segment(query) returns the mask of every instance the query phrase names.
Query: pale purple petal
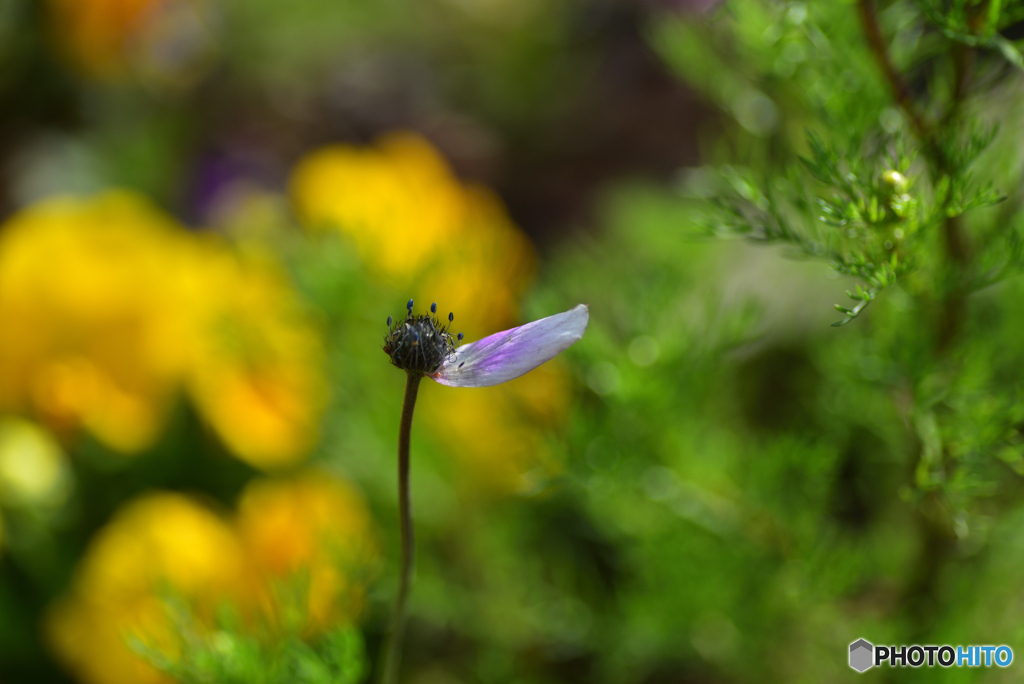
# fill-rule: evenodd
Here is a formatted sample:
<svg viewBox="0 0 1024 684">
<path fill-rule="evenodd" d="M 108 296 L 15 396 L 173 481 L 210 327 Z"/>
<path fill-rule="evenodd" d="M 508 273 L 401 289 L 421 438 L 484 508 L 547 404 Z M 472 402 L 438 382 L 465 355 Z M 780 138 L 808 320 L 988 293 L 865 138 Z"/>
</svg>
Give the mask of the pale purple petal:
<svg viewBox="0 0 1024 684">
<path fill-rule="evenodd" d="M 587 305 L 580 304 L 568 311 L 538 320 L 513 329 L 497 333 L 475 342 L 463 345 L 456 349 L 452 356 L 432 378 L 442 384 L 455 387 L 485 387 L 509 381 L 530 371 L 562 352 L 581 338 L 588 324 L 589 314 Z"/>
</svg>

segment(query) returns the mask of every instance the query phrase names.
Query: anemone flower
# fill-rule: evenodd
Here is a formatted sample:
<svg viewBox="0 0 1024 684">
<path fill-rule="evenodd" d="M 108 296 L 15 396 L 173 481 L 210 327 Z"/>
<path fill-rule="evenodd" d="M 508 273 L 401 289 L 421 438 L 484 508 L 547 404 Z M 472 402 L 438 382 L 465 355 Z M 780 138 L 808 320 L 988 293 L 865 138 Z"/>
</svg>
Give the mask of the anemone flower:
<svg viewBox="0 0 1024 684">
<path fill-rule="evenodd" d="M 527 373 L 562 352 L 581 338 L 588 324 L 589 312 L 586 305 L 580 304 L 568 311 L 548 317 L 462 345 L 463 334 L 451 335 L 450 330 L 455 316 L 450 312 L 445 324 L 436 317 L 436 302 L 431 305 L 429 315 L 413 315 L 413 299 L 407 302 L 407 314 L 404 320 L 395 322 L 389 315 L 387 320 L 388 330 L 383 347 L 394 365 L 408 373 L 399 432 L 399 500 L 402 549 L 400 584 L 392 625 L 383 653 L 382 684 L 393 684 L 397 679 L 406 616 L 405 605 L 411 588 L 414 560 L 414 540 L 409 487 L 409 452 L 412 418 L 420 380 L 426 376 L 441 384 L 453 387 L 483 387 L 501 384 Z"/>
</svg>

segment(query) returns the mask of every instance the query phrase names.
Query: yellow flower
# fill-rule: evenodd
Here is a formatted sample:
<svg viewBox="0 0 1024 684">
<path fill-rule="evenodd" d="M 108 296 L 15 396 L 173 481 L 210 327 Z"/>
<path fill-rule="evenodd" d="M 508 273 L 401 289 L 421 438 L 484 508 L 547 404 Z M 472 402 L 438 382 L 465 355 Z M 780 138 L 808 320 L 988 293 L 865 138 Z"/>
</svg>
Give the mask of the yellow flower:
<svg viewBox="0 0 1024 684">
<path fill-rule="evenodd" d="M 288 616 L 280 614 L 296 607 L 283 605 L 275 590 L 298 578 L 306 581 L 302 599 L 308 624 L 299 626 L 306 632 L 317 631 L 333 623 L 355 620 L 361 611 L 365 584 L 373 570 L 378 557 L 378 548 L 370 515 L 358 493 L 342 481 L 323 472 L 310 471 L 287 480 L 262 480 L 250 483 L 239 502 L 238 528 L 253 571 L 260 577 L 264 588 L 263 607 L 278 624 L 288 620 Z"/>
<path fill-rule="evenodd" d="M 307 321 L 287 280 L 267 255 L 234 252 L 220 240 L 191 233 L 135 195 L 113 191 L 90 199 L 57 199 L 41 202 L 10 219 L 0 232 L 0 336 L 0 411 L 34 415 L 58 431 L 83 426 L 113 448 L 130 453 L 146 447 L 157 437 L 173 399 L 187 386 L 199 410 L 236 456 L 261 467 L 288 465 L 304 458 L 315 441 L 326 389 L 319 371 L 322 353 L 316 331 Z"/>
<path fill-rule="evenodd" d="M 426 300 L 437 300 L 470 326 L 466 335 L 492 330 L 494 325 L 514 323 L 518 314 L 517 301 L 533 273 L 534 258 L 529 241 L 510 220 L 498 197 L 482 187 L 461 185 L 438 152 L 425 140 L 412 133 L 395 133 L 383 138 L 373 147 L 332 146 L 313 152 L 298 163 L 291 181 L 292 199 L 300 219 L 313 230 L 337 230 L 352 240 L 362 258 L 372 272 L 408 295 Z"/>
<path fill-rule="evenodd" d="M 109 193 L 90 200 L 56 199 L 43 202 L 12 217 L 0 232 L 0 319 L 5 323 L 0 335 L 0 411 L 35 414 L 59 430 L 81 424 L 118 450 L 133 451 L 145 446 L 155 438 L 186 362 L 190 323 L 180 305 L 183 274 L 187 276 L 188 246 L 176 224 L 145 202 L 127 193 Z"/>
<path fill-rule="evenodd" d="M 497 196 L 482 187 L 471 186 L 464 192 L 462 221 L 453 237 L 434 246 L 434 253 L 414 284 L 412 294 L 419 301 L 438 301 L 445 311 L 453 311 L 457 315 L 455 326 L 471 340 L 519 324 L 519 301 L 534 272 L 535 258 L 527 238 L 511 221 Z"/>
<path fill-rule="evenodd" d="M 199 614 L 208 616 L 218 602 L 236 599 L 245 577 L 242 552 L 233 528 L 209 510 L 181 494 L 159 493 L 142 497 L 125 506 L 93 540 L 75 574 L 71 593 L 51 607 L 46 620 L 46 634 L 53 650 L 71 671 L 87 684 L 143 684 L 167 681 L 129 648 L 126 640 L 130 635 L 172 653 L 176 645 L 161 597 L 168 589 L 188 601 Z"/>
<path fill-rule="evenodd" d="M 326 147 L 307 156 L 296 166 L 291 183 L 293 201 L 300 218 L 313 229 L 337 229 L 352 239 L 364 260 L 371 268 L 396 282 L 403 283 L 434 255 L 438 245 L 451 238 L 460 228 L 464 211 L 464 196 L 444 161 L 426 141 L 412 134 L 394 134 L 381 140 L 375 148 L 360 148 L 344 145 Z"/>
<path fill-rule="evenodd" d="M 371 517 L 358 493 L 342 481 L 322 472 L 307 471 L 286 480 L 255 480 L 246 488 L 233 521 L 225 520 L 191 498 L 175 493 L 157 493 L 143 496 L 124 506 L 93 540 L 76 570 L 69 594 L 53 604 L 46 615 L 45 632 L 52 651 L 85 684 L 161 684 L 167 680 L 130 649 L 128 639 L 134 637 L 172 658 L 180 655 L 180 638 L 168 616 L 167 598 L 182 599 L 196 618 L 199 628 L 209 627 L 212 638 L 214 609 L 221 604 L 238 607 L 248 619 L 243 628 L 266 634 L 257 627 L 269 621 L 273 628 L 297 629 L 309 636 L 334 624 L 356 620 L 361 609 L 366 585 L 379 555 Z M 296 579 L 303 580 L 300 606 L 294 604 L 286 591 Z"/>
<path fill-rule="evenodd" d="M 210 290 L 205 301 L 196 306 L 201 312 L 196 352 L 189 373 L 189 388 L 197 406 L 236 456 L 260 468 L 270 468 L 291 465 L 304 458 L 316 441 L 327 389 L 320 372 L 324 355 L 320 339 L 306 320 L 283 274 L 265 254 L 236 255 L 220 250 L 207 253 L 204 266 Z"/>
</svg>

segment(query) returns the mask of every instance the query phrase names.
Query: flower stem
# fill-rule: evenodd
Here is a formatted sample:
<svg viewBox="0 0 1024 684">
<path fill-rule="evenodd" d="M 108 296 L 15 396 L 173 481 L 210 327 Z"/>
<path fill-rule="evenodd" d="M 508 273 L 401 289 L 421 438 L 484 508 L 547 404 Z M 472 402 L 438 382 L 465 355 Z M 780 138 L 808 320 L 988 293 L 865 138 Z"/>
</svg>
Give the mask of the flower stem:
<svg viewBox="0 0 1024 684">
<path fill-rule="evenodd" d="M 383 651 L 383 664 L 381 684 L 396 684 L 401 659 L 402 644 L 407 616 L 406 609 L 406 602 L 412 586 L 415 554 L 414 533 L 411 506 L 409 480 L 411 426 L 418 389 L 422 376 L 414 373 L 408 373 L 401 417 L 398 452 L 398 478 L 400 523 L 402 550 L 401 557 L 401 568 L 399 589 L 391 626 Z"/>
</svg>

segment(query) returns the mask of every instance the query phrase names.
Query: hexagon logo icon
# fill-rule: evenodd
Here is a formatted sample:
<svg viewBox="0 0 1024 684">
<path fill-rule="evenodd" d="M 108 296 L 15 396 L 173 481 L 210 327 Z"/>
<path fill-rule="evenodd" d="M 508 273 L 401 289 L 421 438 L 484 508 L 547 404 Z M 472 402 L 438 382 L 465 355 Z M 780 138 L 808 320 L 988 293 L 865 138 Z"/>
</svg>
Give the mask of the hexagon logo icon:
<svg viewBox="0 0 1024 684">
<path fill-rule="evenodd" d="M 859 639 L 849 645 L 849 666 L 859 672 L 863 672 L 873 666 L 873 645 L 864 639 Z"/>
</svg>

